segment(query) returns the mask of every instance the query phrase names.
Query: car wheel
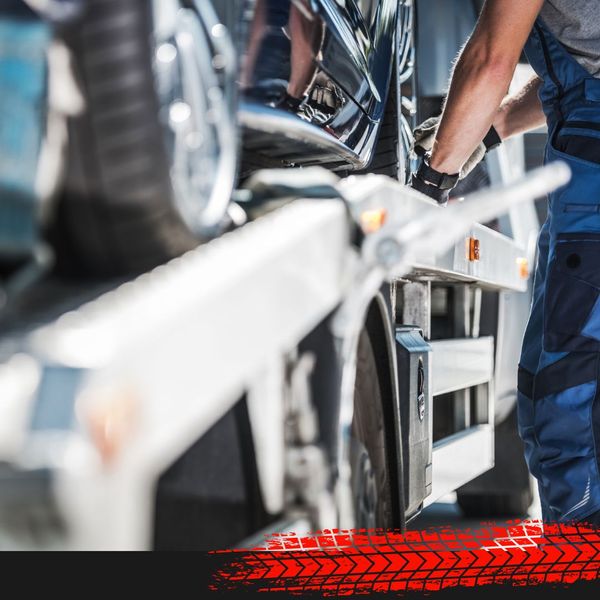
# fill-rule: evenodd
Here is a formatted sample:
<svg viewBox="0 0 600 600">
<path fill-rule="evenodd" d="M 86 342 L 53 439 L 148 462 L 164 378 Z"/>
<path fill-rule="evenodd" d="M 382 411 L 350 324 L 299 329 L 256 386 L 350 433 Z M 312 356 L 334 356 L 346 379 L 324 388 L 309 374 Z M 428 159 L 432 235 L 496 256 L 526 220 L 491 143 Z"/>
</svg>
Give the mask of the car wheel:
<svg viewBox="0 0 600 600">
<path fill-rule="evenodd" d="M 112 275 L 143 271 L 179 255 L 220 231 L 236 174 L 234 108 L 223 81 L 233 74 L 233 49 L 229 49 L 225 29 L 218 26 L 209 3 L 196 3 L 197 8 L 183 8 L 178 0 L 89 0 L 83 19 L 63 36 L 74 57 L 75 73 L 85 100 L 85 112 L 69 121 L 69 148 L 64 193 L 59 203 L 54 231 L 59 243 L 59 255 L 67 258 L 71 267 L 93 274 Z"/>
<path fill-rule="evenodd" d="M 500 494 L 481 494 L 477 495 L 459 494 L 457 498 L 457 502 L 465 516 L 473 518 L 485 517 L 500 518 L 522 518 L 526 516 L 533 499 L 532 493 L 530 489 L 516 491 L 512 493 Z"/>
<path fill-rule="evenodd" d="M 457 502 L 466 517 L 526 517 L 533 500 L 532 481 L 525 461 L 523 443 L 519 437 L 517 426 L 517 411 L 515 406 L 507 419 L 496 425 L 494 447 L 495 467 L 457 490 Z"/>
</svg>

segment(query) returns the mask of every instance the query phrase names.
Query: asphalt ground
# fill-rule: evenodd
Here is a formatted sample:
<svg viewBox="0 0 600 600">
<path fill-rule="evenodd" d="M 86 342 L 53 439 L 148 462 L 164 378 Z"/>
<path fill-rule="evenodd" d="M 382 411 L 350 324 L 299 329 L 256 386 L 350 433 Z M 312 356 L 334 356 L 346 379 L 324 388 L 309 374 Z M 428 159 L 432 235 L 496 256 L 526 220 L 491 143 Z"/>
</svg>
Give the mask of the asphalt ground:
<svg viewBox="0 0 600 600">
<path fill-rule="evenodd" d="M 462 513 L 460 508 L 456 502 L 456 494 L 452 493 L 442 498 L 422 511 L 418 517 L 417 517 L 408 524 L 408 529 L 415 530 L 420 530 L 441 527 L 449 527 L 453 529 L 471 529 L 479 527 L 484 520 L 486 524 L 494 520 L 497 524 L 501 525 L 509 520 L 511 521 L 518 520 L 520 517 L 513 517 L 505 519 L 500 518 L 494 519 L 473 519 L 465 517 Z M 541 508 L 536 486 L 534 484 L 534 501 L 527 514 L 521 516 L 521 520 L 536 520 L 541 519 Z"/>
</svg>

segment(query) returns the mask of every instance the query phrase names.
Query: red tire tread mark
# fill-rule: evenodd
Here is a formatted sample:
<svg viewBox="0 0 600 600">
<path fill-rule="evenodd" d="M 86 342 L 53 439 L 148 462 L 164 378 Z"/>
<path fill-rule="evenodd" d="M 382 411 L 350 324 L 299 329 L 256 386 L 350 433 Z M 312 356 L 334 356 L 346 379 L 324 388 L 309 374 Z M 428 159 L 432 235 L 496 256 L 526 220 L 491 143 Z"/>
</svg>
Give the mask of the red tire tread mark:
<svg viewBox="0 0 600 600">
<path fill-rule="evenodd" d="M 531 585 L 550 583 L 567 585 L 574 582 L 600 579 L 600 532 L 585 525 L 546 525 L 543 529 L 536 521 L 501 527 L 490 525 L 475 531 L 462 531 L 442 528 L 404 533 L 373 531 L 327 531 L 304 537 L 293 534 L 272 535 L 263 549 L 225 551 L 232 555 L 232 562 L 215 575 L 214 590 L 235 590 L 250 586 L 259 591 L 284 591 L 291 594 L 319 592 L 325 595 L 341 595 L 412 591 L 431 592 L 457 586 L 468 587 L 496 584 Z"/>
</svg>

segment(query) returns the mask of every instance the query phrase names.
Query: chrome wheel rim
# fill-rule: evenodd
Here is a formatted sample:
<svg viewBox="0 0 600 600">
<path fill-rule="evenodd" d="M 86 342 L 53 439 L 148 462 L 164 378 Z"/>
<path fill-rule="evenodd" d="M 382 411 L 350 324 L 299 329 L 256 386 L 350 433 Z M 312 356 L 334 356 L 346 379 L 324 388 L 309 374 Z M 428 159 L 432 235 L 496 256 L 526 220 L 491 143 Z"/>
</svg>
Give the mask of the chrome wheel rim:
<svg viewBox="0 0 600 600">
<path fill-rule="evenodd" d="M 200 238 L 209 238 L 219 233 L 224 220 L 236 176 L 237 156 L 234 91 L 235 53 L 225 27 L 219 23 L 210 3 L 196 2 L 193 8 L 182 8 L 179 0 L 154 0 L 153 4 L 155 56 L 153 62 L 165 142 L 170 162 L 170 170 L 175 208 L 189 229 Z"/>
</svg>

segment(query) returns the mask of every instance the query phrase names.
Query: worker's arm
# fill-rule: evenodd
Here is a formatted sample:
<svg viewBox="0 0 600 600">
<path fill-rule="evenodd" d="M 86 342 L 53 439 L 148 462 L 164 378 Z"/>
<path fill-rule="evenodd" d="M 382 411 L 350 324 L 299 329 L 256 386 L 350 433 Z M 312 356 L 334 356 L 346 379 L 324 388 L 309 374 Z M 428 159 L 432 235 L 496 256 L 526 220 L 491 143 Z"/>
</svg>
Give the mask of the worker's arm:
<svg viewBox="0 0 600 600">
<path fill-rule="evenodd" d="M 545 124 L 546 120 L 538 94 L 542 81 L 539 77 L 534 76 L 518 93 L 505 99 L 502 103 L 498 112 L 492 124 L 503 141 L 515 135 L 523 133 L 541 126 Z"/>
<path fill-rule="evenodd" d="M 449 92 L 445 105 L 442 118 L 431 153 L 430 165 L 437 171 L 450 174 L 458 172 L 484 137 L 497 117 L 500 106 L 507 92 L 519 59 L 530 32 L 545 0 L 486 0 L 482 13 L 472 36 L 464 48 L 454 69 Z"/>
</svg>

